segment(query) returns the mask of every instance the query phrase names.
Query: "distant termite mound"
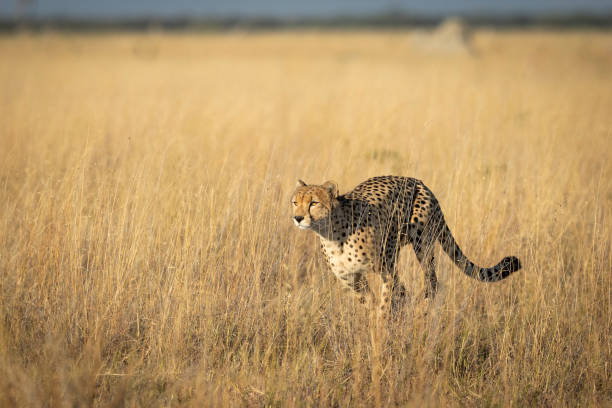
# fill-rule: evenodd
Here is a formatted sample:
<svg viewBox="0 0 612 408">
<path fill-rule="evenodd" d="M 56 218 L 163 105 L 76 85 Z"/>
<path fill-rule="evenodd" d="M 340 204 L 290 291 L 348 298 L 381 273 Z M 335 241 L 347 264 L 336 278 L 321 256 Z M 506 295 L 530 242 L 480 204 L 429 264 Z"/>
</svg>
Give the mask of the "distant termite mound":
<svg viewBox="0 0 612 408">
<path fill-rule="evenodd" d="M 473 48 L 471 42 L 472 33 L 470 27 L 459 18 L 453 17 L 445 20 L 437 27 L 433 30 L 420 30 L 412 34 L 411 40 L 413 48 L 426 52 L 445 54 L 459 54 L 463 53 L 468 54 L 473 54 Z"/>
</svg>

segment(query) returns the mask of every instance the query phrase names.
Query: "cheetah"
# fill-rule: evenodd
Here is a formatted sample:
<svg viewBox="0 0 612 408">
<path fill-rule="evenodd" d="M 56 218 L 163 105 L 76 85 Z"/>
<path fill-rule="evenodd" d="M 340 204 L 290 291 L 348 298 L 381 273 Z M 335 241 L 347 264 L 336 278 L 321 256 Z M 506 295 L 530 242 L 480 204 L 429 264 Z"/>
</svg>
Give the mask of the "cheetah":
<svg viewBox="0 0 612 408">
<path fill-rule="evenodd" d="M 357 298 L 361 303 L 372 302 L 373 296 L 364 274 L 373 272 L 381 276 L 382 283 L 378 314 L 385 316 L 393 305 L 404 300 L 406 288 L 399 282 L 396 267 L 400 248 L 408 244 L 412 245 L 425 276 L 425 297 L 433 298 L 437 290 L 433 246 L 438 240 L 444 251 L 465 274 L 482 282 L 496 282 L 521 269 L 519 258 L 512 256 L 505 257 L 495 266 L 488 268 L 478 267 L 466 257 L 458 246 L 445 221 L 439 203 L 428 187 L 420 180 L 406 177 L 390 176 L 381 176 L 368 179 L 346 194 L 339 196 L 336 182 L 328 181 L 321 185 L 308 185 L 300 179 L 292 196 L 293 222 L 301 229 L 311 230 L 319 235 L 322 252 L 332 272 Z"/>
</svg>

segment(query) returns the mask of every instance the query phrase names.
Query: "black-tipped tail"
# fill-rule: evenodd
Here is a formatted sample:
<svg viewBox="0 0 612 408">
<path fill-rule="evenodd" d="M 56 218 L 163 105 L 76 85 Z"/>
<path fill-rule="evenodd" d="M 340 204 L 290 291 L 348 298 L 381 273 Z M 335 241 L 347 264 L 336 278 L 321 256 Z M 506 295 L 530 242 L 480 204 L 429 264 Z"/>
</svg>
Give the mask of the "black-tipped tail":
<svg viewBox="0 0 612 408">
<path fill-rule="evenodd" d="M 479 280 L 487 282 L 493 282 L 501 280 L 507 278 L 511 274 L 521 269 L 522 266 L 519 259 L 514 256 L 507 256 L 501 260 L 498 264 L 493 267 L 489 268 L 480 268 L 478 275 Z"/>
<path fill-rule="evenodd" d="M 503 279 L 508 276 L 512 273 L 517 271 L 521 269 L 522 267 L 520 260 L 514 256 L 508 256 L 504 258 L 500 261 L 501 269 L 501 273 Z"/>
<path fill-rule="evenodd" d="M 521 269 L 522 266 L 519 259 L 514 256 L 509 256 L 504 258 L 495 266 L 488 268 L 482 268 L 472 262 L 464 255 L 454 239 L 446 223 L 444 222 L 439 240 L 443 249 L 458 267 L 467 275 L 480 281 L 487 282 L 495 282 L 506 278 L 511 274 Z"/>
</svg>

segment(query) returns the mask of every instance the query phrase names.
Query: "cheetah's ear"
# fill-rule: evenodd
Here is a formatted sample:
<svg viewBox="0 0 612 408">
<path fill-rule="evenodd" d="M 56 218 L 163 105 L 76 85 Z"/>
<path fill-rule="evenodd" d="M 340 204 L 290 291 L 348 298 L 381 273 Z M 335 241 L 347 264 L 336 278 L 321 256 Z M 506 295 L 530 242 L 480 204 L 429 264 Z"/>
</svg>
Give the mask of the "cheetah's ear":
<svg viewBox="0 0 612 408">
<path fill-rule="evenodd" d="M 308 186 L 307 185 L 304 181 L 303 181 L 300 179 L 299 179 L 296 185 L 296 187 Z"/>
<path fill-rule="evenodd" d="M 327 189 L 332 197 L 333 198 L 337 198 L 338 194 L 338 190 L 337 183 L 336 183 L 332 181 L 327 181 L 321 186 L 326 189 Z"/>
</svg>

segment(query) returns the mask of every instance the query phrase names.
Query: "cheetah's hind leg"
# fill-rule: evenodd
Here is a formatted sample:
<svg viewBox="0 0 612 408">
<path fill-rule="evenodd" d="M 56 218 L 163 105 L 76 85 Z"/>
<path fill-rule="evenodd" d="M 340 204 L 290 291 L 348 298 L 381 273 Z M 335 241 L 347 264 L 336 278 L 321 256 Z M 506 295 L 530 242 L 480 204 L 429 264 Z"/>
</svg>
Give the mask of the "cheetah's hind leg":
<svg viewBox="0 0 612 408">
<path fill-rule="evenodd" d="M 435 242 L 434 225 L 426 225 L 420 229 L 418 225 L 414 229 L 415 232 L 413 238 L 413 249 L 424 273 L 424 290 L 425 298 L 433 298 L 437 291 L 438 283 L 435 271 L 435 267 L 434 246 Z"/>
</svg>

